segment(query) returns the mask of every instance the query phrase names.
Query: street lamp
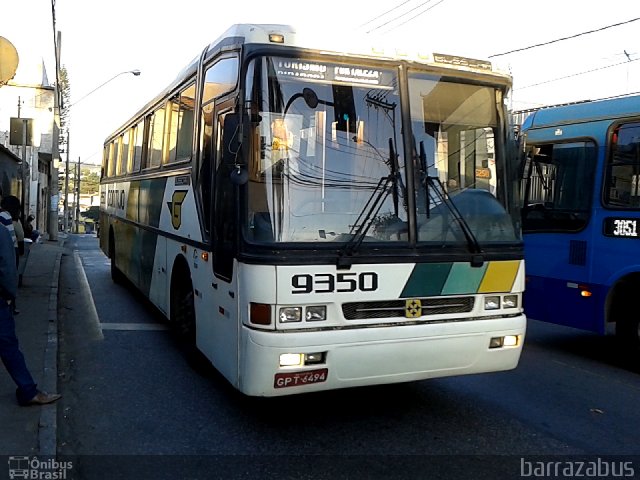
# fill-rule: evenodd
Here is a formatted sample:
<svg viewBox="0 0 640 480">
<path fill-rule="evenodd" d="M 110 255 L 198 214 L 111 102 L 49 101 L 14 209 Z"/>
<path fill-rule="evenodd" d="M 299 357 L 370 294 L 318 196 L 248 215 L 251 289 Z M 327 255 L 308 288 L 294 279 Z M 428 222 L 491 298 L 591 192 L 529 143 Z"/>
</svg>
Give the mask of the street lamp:
<svg viewBox="0 0 640 480">
<path fill-rule="evenodd" d="M 69 160 L 70 140 L 69 129 L 67 126 L 66 164 L 65 171 L 64 208 L 63 206 L 64 213 L 63 226 L 65 232 L 68 232 L 69 224 L 68 194 L 69 182 Z M 137 76 L 141 74 L 140 70 L 136 69 L 118 73 L 93 89 L 71 104 L 62 108 L 70 109 L 81 101 L 109 83 L 121 75 L 130 74 Z M 79 206 L 80 192 L 78 191 L 78 201 L 76 205 L 76 212 L 78 212 Z M 80 158 L 78 158 L 78 175 L 79 177 L 80 163 Z M 78 183 L 78 188 L 79 190 L 79 181 Z"/>
<path fill-rule="evenodd" d="M 117 74 L 112 77 L 103 83 L 99 85 L 66 108 L 70 108 L 77 104 L 84 99 L 90 95 L 115 79 L 120 76 L 128 73 L 138 76 L 142 73 L 137 69 L 133 69 L 135 70 L 124 71 Z"/>
</svg>

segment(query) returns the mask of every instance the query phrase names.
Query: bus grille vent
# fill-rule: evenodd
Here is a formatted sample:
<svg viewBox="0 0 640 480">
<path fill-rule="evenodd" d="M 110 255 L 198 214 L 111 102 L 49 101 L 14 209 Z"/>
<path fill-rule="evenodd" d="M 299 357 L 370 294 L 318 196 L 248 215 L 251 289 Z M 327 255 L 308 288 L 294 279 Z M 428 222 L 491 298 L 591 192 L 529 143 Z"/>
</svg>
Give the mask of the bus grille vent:
<svg viewBox="0 0 640 480">
<path fill-rule="evenodd" d="M 357 320 L 387 318 L 406 318 L 406 304 L 405 300 L 393 300 L 390 301 L 356 302 L 343 304 L 342 308 L 345 319 L 350 320 Z M 446 297 L 444 298 L 431 298 L 421 299 L 422 311 L 422 316 L 463 313 L 472 312 L 474 305 L 474 297 Z"/>
<path fill-rule="evenodd" d="M 587 242 L 582 241 L 570 240 L 570 245 L 569 264 L 574 265 L 578 265 L 582 266 L 586 265 L 587 249 Z"/>
</svg>

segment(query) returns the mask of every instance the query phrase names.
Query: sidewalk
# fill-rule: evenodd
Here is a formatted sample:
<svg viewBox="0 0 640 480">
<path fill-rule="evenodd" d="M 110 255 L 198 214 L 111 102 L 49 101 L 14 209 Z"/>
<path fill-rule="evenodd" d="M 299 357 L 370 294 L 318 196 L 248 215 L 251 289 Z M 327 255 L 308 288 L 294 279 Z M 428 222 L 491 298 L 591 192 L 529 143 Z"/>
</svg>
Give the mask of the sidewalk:
<svg viewBox="0 0 640 480">
<path fill-rule="evenodd" d="M 17 334 L 21 348 L 31 372 L 40 389 L 50 392 L 57 392 L 57 303 L 60 262 L 66 235 L 60 233 L 58 241 L 45 240 L 32 245 L 23 279 L 22 286 L 18 289 L 17 307 L 20 312 L 15 318 Z M 0 376 L 0 455 L 47 455 L 52 456 L 56 454 L 56 424 L 57 404 L 42 406 L 21 407 L 17 404 L 15 394 L 15 385 L 2 365 Z"/>
</svg>

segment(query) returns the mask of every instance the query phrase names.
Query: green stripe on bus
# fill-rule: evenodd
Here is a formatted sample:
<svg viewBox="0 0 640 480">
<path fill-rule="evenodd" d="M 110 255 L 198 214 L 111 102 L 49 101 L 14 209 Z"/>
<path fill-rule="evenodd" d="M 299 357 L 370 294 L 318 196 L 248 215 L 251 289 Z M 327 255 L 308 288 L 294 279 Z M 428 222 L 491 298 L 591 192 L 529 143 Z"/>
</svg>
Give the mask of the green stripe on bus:
<svg viewBox="0 0 640 480">
<path fill-rule="evenodd" d="M 417 264 L 414 268 L 401 294 L 401 298 L 410 298 L 432 296 L 440 295 L 451 270 L 453 263 L 434 263 L 432 264 Z"/>
<path fill-rule="evenodd" d="M 485 262 L 481 268 L 471 267 L 470 263 L 457 263 L 453 264 L 450 274 L 442 290 L 442 295 L 473 294 L 477 292 L 488 266 L 489 262 Z"/>
<path fill-rule="evenodd" d="M 139 214 L 141 223 L 154 227 L 159 227 L 161 213 L 164 205 L 163 201 L 167 178 L 162 178 L 145 180 L 141 181 L 139 201 Z"/>
</svg>

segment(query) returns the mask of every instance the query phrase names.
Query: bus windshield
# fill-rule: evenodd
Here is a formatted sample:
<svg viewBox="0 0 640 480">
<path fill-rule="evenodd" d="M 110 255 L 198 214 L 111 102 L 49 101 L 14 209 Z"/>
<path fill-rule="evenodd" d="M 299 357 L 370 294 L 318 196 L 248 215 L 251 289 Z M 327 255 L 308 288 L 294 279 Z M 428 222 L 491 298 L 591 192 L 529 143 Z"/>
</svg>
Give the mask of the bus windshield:
<svg viewBox="0 0 640 480">
<path fill-rule="evenodd" d="M 252 125 L 249 165 L 247 235 L 249 241 L 271 243 L 294 242 L 365 242 L 400 243 L 409 241 L 409 216 L 418 215 L 418 242 L 466 245 L 465 226 L 481 243 L 517 240 L 517 233 L 504 207 L 496 198 L 498 187 L 494 144 L 498 127 L 496 94 L 493 88 L 442 82 L 439 78 L 416 75 L 410 78 L 411 113 L 417 150 L 412 153 L 417 212 L 408 211 L 407 164 L 402 138 L 399 83 L 396 69 L 262 56 L 252 61 L 247 72 L 247 97 Z M 460 214 L 455 216 L 452 211 L 456 206 Z"/>
<path fill-rule="evenodd" d="M 497 93 L 495 88 L 447 81 L 433 74 L 411 73 L 409 77 L 409 88 L 412 126 L 417 155 L 415 181 L 418 240 L 424 242 L 465 242 L 461 223 L 454 221 L 451 209 L 445 200 L 448 195 L 479 244 L 519 241 L 519 230 L 515 228 L 511 217 L 499 199 L 504 199 L 504 165 L 496 161 L 497 150 L 504 151 L 504 146 L 500 142 Z"/>
</svg>

